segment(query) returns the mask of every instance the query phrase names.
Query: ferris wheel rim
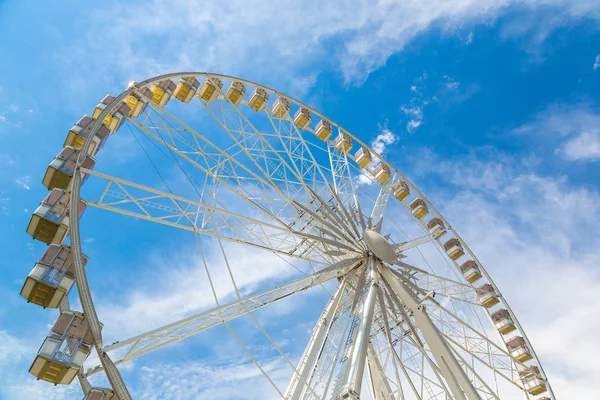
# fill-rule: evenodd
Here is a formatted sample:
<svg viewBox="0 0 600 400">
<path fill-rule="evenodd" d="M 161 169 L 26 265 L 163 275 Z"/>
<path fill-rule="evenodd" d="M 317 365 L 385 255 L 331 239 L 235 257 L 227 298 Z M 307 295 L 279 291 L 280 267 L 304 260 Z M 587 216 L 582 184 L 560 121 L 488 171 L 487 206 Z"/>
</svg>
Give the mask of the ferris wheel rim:
<svg viewBox="0 0 600 400">
<path fill-rule="evenodd" d="M 447 228 L 460 242 L 466 251 L 479 266 L 486 279 L 497 292 L 500 299 L 512 317 L 519 332 L 525 340 L 539 369 L 547 384 L 549 392 L 553 395 L 550 383 L 543 369 L 542 364 L 518 319 L 497 285 L 493 281 L 490 275 L 468 245 L 454 229 L 439 210 L 419 191 L 417 187 L 380 154 L 374 151 L 371 147 L 349 131 L 312 107 L 294 98 L 276 90 L 252 81 L 228 75 L 206 72 L 177 72 L 156 76 L 131 85 L 112 100 L 95 121 L 83 145 L 77 161 L 71 190 L 72 198 L 70 206 L 70 214 L 75 216 L 78 207 L 82 182 L 79 172 L 88 149 L 95 134 L 99 129 L 104 118 L 127 96 L 133 92 L 136 88 L 146 86 L 167 79 L 191 77 L 212 77 L 241 82 L 285 98 L 297 105 L 306 109 L 327 121 L 348 135 L 396 174 L 400 178 L 407 183 L 417 196 L 423 200 L 438 217 L 445 223 Z M 87 286 L 87 275 L 83 269 L 82 260 L 83 255 L 82 250 L 80 233 L 79 218 L 72 218 L 69 226 L 71 248 L 74 254 L 73 259 L 77 286 L 80 290 L 80 297 L 89 297 L 82 302 L 82 307 L 89 308 L 87 313 L 84 309 L 84 313 L 91 320 L 91 324 L 100 324 L 91 295 Z M 485 308 L 486 314 L 490 315 L 490 311 Z M 102 346 L 97 346 L 99 352 Z M 471 285 L 474 291 L 475 286 Z"/>
</svg>

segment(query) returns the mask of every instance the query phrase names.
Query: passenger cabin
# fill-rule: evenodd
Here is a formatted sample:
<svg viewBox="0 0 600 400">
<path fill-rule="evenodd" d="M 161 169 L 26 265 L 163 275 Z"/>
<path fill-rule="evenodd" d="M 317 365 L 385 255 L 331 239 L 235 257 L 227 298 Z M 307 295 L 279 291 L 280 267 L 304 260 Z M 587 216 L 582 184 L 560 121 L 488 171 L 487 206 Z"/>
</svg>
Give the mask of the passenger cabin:
<svg viewBox="0 0 600 400">
<path fill-rule="evenodd" d="M 410 204 L 410 208 L 413 215 L 419 219 L 421 219 L 429 213 L 427 206 L 423 199 L 419 198 L 415 198 Z"/>
<path fill-rule="evenodd" d="M 103 120 L 103 124 L 107 126 L 111 134 L 118 130 L 124 121 L 126 116 L 129 115 L 130 110 L 130 106 L 125 102 L 121 102 L 118 106 L 113 109 Z M 93 119 L 98 119 L 102 113 L 111 102 L 115 99 L 114 96 L 106 95 L 104 99 L 97 105 L 92 116 Z"/>
<path fill-rule="evenodd" d="M 146 86 L 138 90 L 144 96 L 142 97 L 135 93 L 132 93 L 125 98 L 124 102 L 130 107 L 129 116 L 135 118 L 139 117 L 143 112 L 147 106 L 147 102 L 144 98 L 150 99 L 153 94 Z"/>
<path fill-rule="evenodd" d="M 226 99 L 231 103 L 236 106 L 240 104 L 244 97 L 246 92 L 246 88 L 241 82 L 233 81 L 227 90 L 225 94 Z"/>
<path fill-rule="evenodd" d="M 496 328 L 500 333 L 504 335 L 509 333 L 515 330 L 516 328 L 512 319 L 507 309 L 501 309 L 491 314 L 491 318 Z"/>
<path fill-rule="evenodd" d="M 362 168 L 365 168 L 372 163 L 372 156 L 370 152 L 367 148 L 363 148 L 361 147 L 355 154 L 355 160 L 358 165 Z"/>
<path fill-rule="evenodd" d="M 515 336 L 506 342 L 507 347 L 512 357 L 518 361 L 523 363 L 532 359 L 533 358 L 531 355 L 527 345 L 523 337 L 519 336 Z"/>
<path fill-rule="evenodd" d="M 379 163 L 375 168 L 373 172 L 377 181 L 382 184 L 385 184 L 390 180 L 391 176 L 390 170 L 388 166 L 382 163 Z"/>
<path fill-rule="evenodd" d="M 489 308 L 499 303 L 498 295 L 495 292 L 495 291 L 491 284 L 485 284 L 480 287 L 476 289 L 477 298 L 480 304 L 487 308 Z"/>
<path fill-rule="evenodd" d="M 248 101 L 248 105 L 254 110 L 258 112 L 263 111 L 266 106 L 268 99 L 268 93 L 264 89 L 260 88 L 256 88 L 254 92 Z"/>
<path fill-rule="evenodd" d="M 79 150 L 69 146 L 63 149 L 54 159 L 49 165 L 42 181 L 44 186 L 51 190 L 55 188 L 62 189 L 67 189 L 72 179 L 76 163 L 79 156 Z M 90 156 L 86 157 L 81 165 L 83 168 L 92 169 L 95 164 L 95 159 Z"/>
<path fill-rule="evenodd" d="M 173 96 L 179 100 L 185 103 L 189 103 L 196 93 L 200 85 L 199 81 L 194 77 L 185 77 L 180 80 L 177 84 L 173 93 Z"/>
<path fill-rule="evenodd" d="M 296 113 L 294 117 L 293 122 L 299 129 L 303 129 L 307 127 L 310 123 L 312 119 L 312 116 L 309 110 L 303 107 L 301 107 Z"/>
<path fill-rule="evenodd" d="M 392 186 L 392 191 L 394 195 L 398 200 L 402 201 L 407 198 L 410 194 L 410 190 L 407 183 L 405 181 L 399 180 Z"/>
<path fill-rule="evenodd" d="M 81 368 L 83 363 L 88 357 L 93 344 L 93 338 L 86 319 L 80 312 L 63 311 L 56 322 L 40 348 L 37 356 L 28 371 L 38 378 L 54 384 L 70 384 Z"/>
<path fill-rule="evenodd" d="M 318 139 L 322 141 L 325 141 L 329 139 L 332 134 L 332 127 L 330 122 L 326 120 L 323 119 L 317 124 L 315 130 L 315 134 Z"/>
<path fill-rule="evenodd" d="M 465 254 L 461 244 L 459 240 L 455 238 L 451 238 L 453 239 L 449 239 L 444 245 L 444 248 L 446 252 L 451 259 L 456 260 Z"/>
<path fill-rule="evenodd" d="M 220 92 L 223 87 L 223 82 L 219 79 L 215 77 L 208 77 L 203 84 L 198 93 L 198 98 L 210 103 L 216 100 Z"/>
<path fill-rule="evenodd" d="M 443 222 L 440 218 L 433 218 L 427 223 L 427 227 L 431 236 L 435 239 L 438 239 L 444 236 L 447 232 L 445 226 Z"/>
<path fill-rule="evenodd" d="M 167 104 L 171 97 L 176 87 L 175 83 L 171 79 L 167 79 L 156 83 L 152 83 L 149 89 L 151 93 L 150 101 L 161 108 Z"/>
<path fill-rule="evenodd" d="M 349 134 L 341 132 L 340 132 L 336 138 L 334 142 L 335 149 L 342 153 L 347 153 L 352 147 L 352 140 Z"/>
<path fill-rule="evenodd" d="M 519 371 L 519 376 L 524 387 L 531 395 L 538 395 L 547 391 L 546 384 L 542 377 L 538 367 L 536 366 L 529 366 Z"/>
<path fill-rule="evenodd" d="M 70 195 L 59 189 L 54 189 L 46 196 L 39 206 L 34 212 L 27 227 L 27 232 L 35 239 L 47 244 L 53 243 L 60 244 L 64 239 L 67 233 L 69 226 L 69 214 Z M 81 215 L 85 209 L 85 203 L 80 200 L 79 209 Z"/>
<path fill-rule="evenodd" d="M 116 399 L 115 395 L 113 391 L 109 389 L 101 388 L 94 387 L 88 392 L 86 396 L 83 400 L 109 400 Z"/>
<path fill-rule="evenodd" d="M 464 262 L 460 267 L 461 272 L 465 278 L 468 282 L 473 283 L 480 279 L 482 276 L 479 268 L 476 262 L 472 260 L 467 260 L 469 261 Z"/>
<path fill-rule="evenodd" d="M 276 118 L 281 119 L 288 115 L 289 112 L 291 107 L 289 102 L 286 98 L 280 97 L 275 101 L 271 109 L 272 114 L 276 117 Z"/>
<path fill-rule="evenodd" d="M 95 120 L 90 117 L 85 115 L 71 128 L 63 145 L 63 147 L 73 147 L 78 150 L 81 150 L 86 139 L 90 134 L 93 123 Z M 91 144 L 88 149 L 88 154 L 92 156 L 96 154 L 101 149 L 110 133 L 110 131 L 106 125 L 102 124 L 98 130 L 94 135 Z"/>
<path fill-rule="evenodd" d="M 57 308 L 74 283 L 74 274 L 71 269 L 72 263 L 71 248 L 65 245 L 50 244 L 40 259 L 36 263 L 26 279 L 20 294 L 23 297 L 29 302 L 36 304 L 44 308 Z M 84 266 L 87 262 L 87 257 L 83 256 Z"/>
</svg>

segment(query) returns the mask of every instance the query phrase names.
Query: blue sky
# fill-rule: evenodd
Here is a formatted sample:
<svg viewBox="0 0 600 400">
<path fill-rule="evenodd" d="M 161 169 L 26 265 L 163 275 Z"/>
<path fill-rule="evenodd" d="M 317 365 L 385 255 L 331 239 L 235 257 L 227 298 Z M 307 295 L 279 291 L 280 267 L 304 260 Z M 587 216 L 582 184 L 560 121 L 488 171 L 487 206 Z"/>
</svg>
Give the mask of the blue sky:
<svg viewBox="0 0 600 400">
<path fill-rule="evenodd" d="M 600 288 L 600 179 L 600 3 L 596 1 L 468 1 L 378 2 L 344 1 L 327 4 L 280 1 L 277 11 L 269 3 L 234 1 L 215 6 L 205 1 L 61 2 L 60 8 L 45 2 L 0 2 L 0 57 L 0 239 L 5 243 L 3 276 L 0 285 L 0 399 L 33 399 L 50 392 L 49 398 L 81 398 L 77 388 L 54 388 L 34 380 L 26 371 L 57 312 L 29 306 L 19 295 L 21 284 L 44 248 L 24 233 L 29 217 L 47 191 L 40 183 L 47 164 L 60 149 L 68 128 L 108 93 L 117 94 L 130 81 L 172 71 L 208 71 L 236 75 L 282 91 L 313 106 L 367 142 L 378 141 L 385 156 L 414 182 L 453 224 L 495 278 L 533 342 L 560 399 L 600 396 L 600 354 L 597 292 Z M 197 276 L 193 243 L 138 222 L 88 209 L 82 221 L 84 248 L 92 261 L 88 273 L 108 337 L 116 339 L 119 328 L 129 335 L 187 313 L 187 308 L 208 307 L 212 299 L 185 281 Z M 209 396 L 218 384 L 197 387 L 197 378 L 210 373 L 233 388 L 237 380 L 257 387 L 257 398 L 272 394 L 223 327 L 166 350 L 136 361 L 122 373 L 138 398 L 178 398 L 182 393 Z M 259 314 L 292 355 L 298 356 L 325 297 L 316 293 Z M 98 158 L 99 170 L 146 179 L 135 166 L 143 155 L 129 136 L 115 135 Z M 248 292 L 292 277 L 289 270 L 275 260 L 260 273 L 248 277 L 243 286 Z M 249 329 L 243 338 L 261 353 L 261 343 Z M 279 365 L 272 352 L 264 349 L 263 357 L 276 372 Z M 242 271 L 261 257 L 249 254 L 238 270 Z M 234 398 L 240 394 L 233 390 L 217 398 Z M 247 320 L 235 325 L 243 332 Z"/>
</svg>

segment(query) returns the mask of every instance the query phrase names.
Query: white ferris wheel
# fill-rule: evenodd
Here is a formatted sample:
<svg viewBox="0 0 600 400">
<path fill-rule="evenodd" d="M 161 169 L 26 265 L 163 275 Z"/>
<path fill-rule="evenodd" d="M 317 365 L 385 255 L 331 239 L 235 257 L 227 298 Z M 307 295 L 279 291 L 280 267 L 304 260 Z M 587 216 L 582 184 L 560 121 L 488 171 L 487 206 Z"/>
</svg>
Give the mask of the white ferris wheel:
<svg viewBox="0 0 600 400">
<path fill-rule="evenodd" d="M 272 398 L 319 399 L 556 399 L 533 347 L 498 287 L 454 228 L 407 178 L 356 136 L 317 111 L 281 93 L 246 80 L 212 73 L 171 73 L 130 85 L 121 95 L 105 97 L 90 116 L 85 116 L 69 131 L 63 149 L 48 167 L 43 182 L 50 192 L 33 214 L 27 232 L 49 246 L 27 278 L 20 295 L 38 306 L 60 309 L 60 316 L 45 339 L 29 370 L 35 377 L 56 384 L 69 384 L 77 377 L 87 399 L 132 399 L 117 366 L 216 326 L 225 326 L 272 387 Z M 211 265 L 202 257 L 215 303 L 213 308 L 109 345 L 105 344 L 86 275 L 79 220 L 85 207 L 136 218 L 144 224 L 161 224 L 166 235 L 174 229 L 187 230 L 202 252 L 203 240 L 217 241 L 236 294 L 231 298 L 218 298 L 211 279 Z M 324 291 L 329 299 L 306 342 L 302 356 L 294 363 L 254 315 L 261 308 L 308 291 Z M 133 134 L 163 182 L 156 188 L 98 171 L 94 157 L 112 135 L 123 134 L 126 129 Z M 237 260 L 231 246 L 267 252 L 285 261 L 296 273 L 294 279 L 258 293 L 241 293 L 229 266 Z M 288 386 L 277 383 L 229 325 L 240 316 L 250 317 L 289 370 Z M 161 155 L 184 174 L 186 182 L 175 185 L 164 180 L 153 161 L 153 153 Z M 67 293 L 75 283 L 83 311 L 71 310 Z M 104 372 L 111 388 L 92 387 L 87 377 Z M 83 365 L 95 347 L 100 364 Z M 91 185 L 102 190 L 85 192 Z"/>
</svg>

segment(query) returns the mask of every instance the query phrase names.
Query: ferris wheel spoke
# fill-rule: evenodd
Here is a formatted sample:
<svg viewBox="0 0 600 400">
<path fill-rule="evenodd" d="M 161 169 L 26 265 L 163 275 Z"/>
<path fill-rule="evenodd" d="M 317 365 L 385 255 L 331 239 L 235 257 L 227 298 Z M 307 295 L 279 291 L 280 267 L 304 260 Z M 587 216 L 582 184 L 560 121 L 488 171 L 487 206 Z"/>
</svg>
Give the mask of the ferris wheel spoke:
<svg viewBox="0 0 600 400">
<path fill-rule="evenodd" d="M 140 123 L 133 122 L 140 128 L 157 141 L 169 148 L 172 152 L 179 154 L 183 159 L 197 167 L 204 172 L 208 174 L 220 184 L 225 186 L 240 197 L 256 207 L 264 213 L 282 223 L 286 223 L 289 225 L 298 221 L 298 208 L 293 205 L 297 203 L 285 193 L 281 192 L 280 188 L 272 185 L 246 168 L 242 168 L 237 160 L 231 158 L 231 156 L 221 151 L 218 159 L 213 159 L 215 155 L 207 153 L 203 153 L 205 161 L 208 165 L 202 166 L 192 159 L 186 154 L 182 153 L 179 148 L 171 145 L 151 131 L 148 127 L 143 127 Z M 211 164 L 222 163 L 222 158 L 226 158 L 232 170 L 225 175 L 215 175 L 214 171 L 209 170 Z M 242 194 L 228 182 L 232 177 L 236 177 L 237 181 L 237 187 L 242 189 L 250 184 L 254 185 L 258 191 L 265 194 L 262 196 L 257 196 L 247 189 Z M 200 136 L 189 127 L 185 126 L 185 132 L 189 131 L 193 132 L 194 136 Z M 281 196 L 272 196 L 267 193 L 271 191 L 279 192 Z M 240 179 L 241 172 L 245 172 L 250 175 Z M 307 227 L 312 221 L 302 221 Z M 168 115 L 167 111 L 161 110 L 160 112 Z M 210 148 L 215 147 L 211 143 Z M 239 171 L 240 167 L 244 171 Z M 347 243 L 352 244 L 353 241 Z"/>
<path fill-rule="evenodd" d="M 478 308 L 484 307 L 478 302 L 476 292 L 472 286 L 441 276 L 432 273 L 400 261 L 396 261 L 395 265 L 402 267 L 402 270 L 390 269 L 397 276 L 416 291 L 425 296 L 443 296 L 453 300 L 457 300 L 469 304 Z"/>
<path fill-rule="evenodd" d="M 390 192 L 388 188 L 382 185 L 369 219 L 370 230 L 371 229 L 377 232 L 381 232 L 384 216 L 386 206 L 389 198 Z"/>
<path fill-rule="evenodd" d="M 126 354 L 114 363 L 121 364 L 184 339 L 191 336 L 264 307 L 283 299 L 347 274 L 360 265 L 362 259 L 356 258 L 341 261 L 316 273 L 232 302 L 169 324 L 164 326 L 119 342 L 104 347 L 101 351 L 111 353 L 119 349 Z M 102 366 L 97 366 L 86 371 L 87 377 L 103 370 Z"/>
<path fill-rule="evenodd" d="M 106 188 L 98 201 L 88 200 L 88 205 L 177 228 L 259 248 L 285 255 L 324 264 L 328 264 L 350 253 L 359 253 L 359 250 L 333 238 L 328 238 L 299 231 L 286 226 L 272 224 L 179 196 L 161 191 L 91 170 L 82 170 L 87 174 L 103 180 L 107 182 Z M 113 190 L 114 184 L 127 188 L 127 194 Z M 329 254 L 332 248 L 337 249 L 340 254 L 333 256 Z M 184 212 L 191 205 L 195 211 Z M 197 224 L 198 219 L 203 221 L 202 225 Z M 134 203 L 135 208 L 126 207 Z M 113 198 L 118 200 L 111 203 Z M 186 220 L 181 220 L 182 215 Z"/>
<path fill-rule="evenodd" d="M 408 250 L 415 248 L 435 240 L 432 235 L 424 235 L 424 236 L 408 241 L 399 243 L 394 246 L 396 251 L 401 254 Z"/>
</svg>

